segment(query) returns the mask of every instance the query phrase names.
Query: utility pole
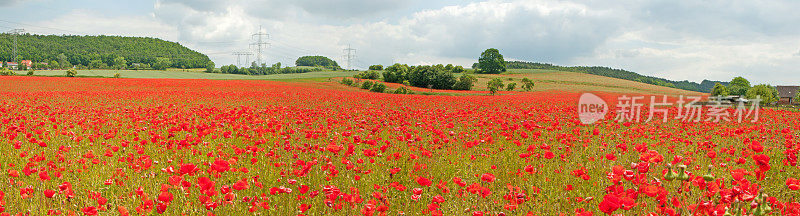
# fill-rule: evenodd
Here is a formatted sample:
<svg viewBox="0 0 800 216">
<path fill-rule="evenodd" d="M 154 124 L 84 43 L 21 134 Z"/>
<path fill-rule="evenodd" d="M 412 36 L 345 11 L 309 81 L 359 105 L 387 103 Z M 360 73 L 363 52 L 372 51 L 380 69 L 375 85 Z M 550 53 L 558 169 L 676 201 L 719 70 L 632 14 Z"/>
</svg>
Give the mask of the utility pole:
<svg viewBox="0 0 800 216">
<path fill-rule="evenodd" d="M 251 37 L 255 42 L 251 43 L 250 46 L 251 48 L 256 47 L 257 49 L 257 60 L 258 66 L 262 66 L 262 52 L 263 48 L 267 48 L 265 47 L 270 44 L 264 41 L 264 40 L 269 38 L 269 34 L 266 33 L 262 31 L 262 27 L 260 26 L 259 26 L 259 31 L 251 36 Z"/>
<path fill-rule="evenodd" d="M 17 37 L 18 35 L 24 32 L 24 29 L 12 29 L 14 30 L 10 31 L 10 34 L 13 34 L 13 48 L 12 61 L 18 64 L 20 63 L 18 62 L 17 61 L 17 56 L 18 56 L 17 52 L 18 48 Z"/>
<path fill-rule="evenodd" d="M 237 67 L 242 67 L 241 64 L 241 56 L 247 56 L 254 55 L 250 52 L 234 52 L 231 54 L 237 56 Z M 249 58 L 248 56 L 248 60 L 249 62 Z"/>
<path fill-rule="evenodd" d="M 345 49 L 343 49 L 347 64 L 347 69 L 352 69 L 351 67 L 352 59 L 356 58 L 355 57 L 355 53 L 356 49 L 351 48 L 351 47 L 348 43 L 348 47 Z"/>
</svg>

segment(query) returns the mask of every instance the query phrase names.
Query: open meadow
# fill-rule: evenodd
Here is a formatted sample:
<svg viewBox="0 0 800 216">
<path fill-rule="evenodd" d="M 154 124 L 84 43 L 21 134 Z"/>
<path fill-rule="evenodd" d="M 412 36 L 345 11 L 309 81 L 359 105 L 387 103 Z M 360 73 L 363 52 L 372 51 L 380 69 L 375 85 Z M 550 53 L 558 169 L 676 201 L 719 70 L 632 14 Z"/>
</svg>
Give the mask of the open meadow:
<svg viewBox="0 0 800 216">
<path fill-rule="evenodd" d="M 57 77 L 0 77 L 0 150 L 5 156 L 0 158 L 0 212 L 4 215 L 441 215 L 715 215 L 772 211 L 771 215 L 800 215 L 797 159 L 800 113 L 780 110 L 761 110 L 759 121 L 745 123 L 661 121 L 634 123 L 614 122 L 614 114 L 592 125 L 582 125 L 577 116 L 578 92 L 548 90 L 496 95 L 430 96 L 371 93 L 334 83 L 240 80 L 63 78 Z M 594 92 L 613 105 L 620 93 Z M 668 110 L 674 116 L 676 107 Z"/>
</svg>

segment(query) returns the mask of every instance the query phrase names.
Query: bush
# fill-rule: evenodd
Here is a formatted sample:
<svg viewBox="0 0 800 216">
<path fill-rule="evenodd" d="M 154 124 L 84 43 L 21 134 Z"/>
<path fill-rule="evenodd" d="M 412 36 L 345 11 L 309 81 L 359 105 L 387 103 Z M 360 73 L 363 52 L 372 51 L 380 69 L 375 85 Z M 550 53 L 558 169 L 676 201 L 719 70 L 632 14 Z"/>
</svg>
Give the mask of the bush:
<svg viewBox="0 0 800 216">
<path fill-rule="evenodd" d="M 73 77 L 77 76 L 77 72 L 74 68 L 70 68 L 70 69 L 66 71 L 66 76 L 69 77 Z"/>
<path fill-rule="evenodd" d="M 6 68 L 2 68 L 2 70 L 0 70 L 0 75 L 5 76 L 12 76 L 16 74 L 12 71 Z"/>
<path fill-rule="evenodd" d="M 388 67 L 384 70 L 383 75 L 383 79 L 385 82 L 398 83 L 403 83 L 407 81 L 407 77 L 409 69 L 410 68 L 406 65 L 399 64 L 395 64 L 393 65 Z"/>
<path fill-rule="evenodd" d="M 514 91 L 516 86 L 516 83 L 509 83 L 508 85 L 507 83 L 506 90 L 507 91 Z"/>
<path fill-rule="evenodd" d="M 749 99 L 753 99 L 760 98 L 762 105 L 771 103 L 779 100 L 778 93 L 776 88 L 766 84 L 759 84 L 761 85 L 756 85 L 751 88 L 749 88 L 745 95 Z"/>
<path fill-rule="evenodd" d="M 453 73 L 461 73 L 465 72 L 465 69 L 461 66 L 456 66 L 450 71 Z"/>
<path fill-rule="evenodd" d="M 499 90 L 503 88 L 504 85 L 502 80 L 499 78 L 493 78 L 487 85 L 489 86 L 487 86 L 493 96 L 498 90 Z"/>
<path fill-rule="evenodd" d="M 119 73 L 115 73 L 113 77 L 114 78 L 121 78 L 121 74 Z"/>
<path fill-rule="evenodd" d="M 471 90 L 471 89 L 476 81 L 477 82 L 476 78 L 470 75 L 464 74 L 466 75 L 461 76 L 455 84 L 454 83 L 453 89 L 456 90 Z"/>
<path fill-rule="evenodd" d="M 35 71 L 32 69 L 31 69 L 25 74 L 28 76 L 33 76 Z"/>
<path fill-rule="evenodd" d="M 361 88 L 367 90 L 371 89 L 371 88 L 373 84 L 373 82 L 371 81 L 366 81 L 361 84 Z"/>
<path fill-rule="evenodd" d="M 371 88 L 370 90 L 374 92 L 378 92 L 381 93 L 385 91 L 386 89 L 386 85 L 382 83 L 375 83 Z"/>
<path fill-rule="evenodd" d="M 392 93 L 397 94 L 407 94 L 411 93 L 411 91 L 404 87 L 401 87 L 397 89 Z"/>
<path fill-rule="evenodd" d="M 383 66 L 381 65 L 371 65 L 370 67 L 369 65 L 369 70 L 376 70 L 378 71 L 383 70 Z"/>
<path fill-rule="evenodd" d="M 534 86 L 534 84 L 532 80 L 527 78 L 523 78 L 522 81 L 522 88 L 526 91 L 531 91 Z"/>
<path fill-rule="evenodd" d="M 358 74 L 354 75 L 355 78 L 365 79 L 376 80 L 380 78 L 380 74 L 376 71 L 363 71 Z"/>
<path fill-rule="evenodd" d="M 347 78 L 343 78 L 340 82 L 341 84 L 348 85 L 348 86 L 352 85 L 354 81 L 351 79 Z"/>
<path fill-rule="evenodd" d="M 445 71 L 439 67 L 427 66 L 418 66 L 416 67 L 412 67 L 411 71 L 408 75 L 408 80 L 412 86 L 427 88 L 440 89 L 452 89 L 456 81 L 454 75 L 450 72 Z"/>
</svg>

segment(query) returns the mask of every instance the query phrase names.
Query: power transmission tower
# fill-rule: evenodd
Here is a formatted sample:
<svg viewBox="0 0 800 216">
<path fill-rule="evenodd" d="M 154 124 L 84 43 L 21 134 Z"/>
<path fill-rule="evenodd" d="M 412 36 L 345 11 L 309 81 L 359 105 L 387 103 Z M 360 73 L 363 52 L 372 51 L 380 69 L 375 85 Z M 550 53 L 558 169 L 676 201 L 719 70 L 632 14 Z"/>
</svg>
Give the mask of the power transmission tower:
<svg viewBox="0 0 800 216">
<path fill-rule="evenodd" d="M 260 25 L 259 27 L 259 31 L 251 36 L 251 37 L 255 42 L 251 43 L 250 46 L 251 48 L 256 47 L 257 51 L 257 62 L 260 67 L 263 63 L 262 62 L 262 52 L 263 48 L 267 48 L 265 47 L 270 44 L 264 41 L 264 39 L 268 39 L 270 35 L 262 31 L 262 27 Z"/>
<path fill-rule="evenodd" d="M 249 62 L 249 56 L 254 55 L 250 52 L 234 52 L 231 54 L 237 56 L 237 67 L 242 67 L 240 59 L 241 59 L 241 56 L 247 56 Z"/>
<path fill-rule="evenodd" d="M 18 48 L 17 37 L 18 35 L 24 32 L 24 29 L 14 29 L 9 32 L 14 36 L 13 39 L 13 48 L 12 61 L 18 63 L 19 65 L 19 62 L 17 62 L 17 56 L 18 56 L 17 52 Z"/>
<path fill-rule="evenodd" d="M 346 59 L 347 64 L 347 68 L 345 69 L 352 69 L 351 66 L 352 61 L 355 57 L 355 51 L 357 50 L 350 47 L 352 46 L 348 45 L 349 46 L 345 49 L 343 49 L 344 55 L 344 56 Z"/>
</svg>

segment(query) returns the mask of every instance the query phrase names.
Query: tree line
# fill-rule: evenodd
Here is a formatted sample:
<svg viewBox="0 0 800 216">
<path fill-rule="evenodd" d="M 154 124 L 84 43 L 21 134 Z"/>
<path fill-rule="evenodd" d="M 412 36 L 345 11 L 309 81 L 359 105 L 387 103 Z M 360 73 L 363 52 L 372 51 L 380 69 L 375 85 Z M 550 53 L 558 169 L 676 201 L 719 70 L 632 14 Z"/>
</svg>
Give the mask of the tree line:
<svg viewBox="0 0 800 216">
<path fill-rule="evenodd" d="M 340 69 L 340 67 L 337 62 L 334 61 L 324 56 L 302 56 L 304 57 L 300 57 L 295 61 L 295 65 L 298 66 L 318 67 L 322 67 L 335 70 Z"/>
<path fill-rule="evenodd" d="M 778 91 L 776 87 L 766 84 L 762 84 L 751 86 L 751 83 L 746 79 L 742 77 L 736 77 L 726 85 L 723 85 L 718 83 L 712 88 L 711 95 L 716 97 L 733 96 L 741 96 L 748 99 L 754 99 L 759 98 L 762 104 L 769 104 L 780 100 Z"/>
<path fill-rule="evenodd" d="M 267 67 L 265 64 L 260 65 L 260 66 L 254 63 L 249 67 L 238 67 L 235 65 L 229 65 L 223 66 L 218 70 L 214 70 L 208 67 L 206 72 L 213 73 L 237 74 L 250 75 L 260 75 L 281 74 L 304 73 L 312 72 L 317 71 L 322 71 L 322 68 L 316 67 L 281 67 L 281 63 L 279 62 Z"/>
<path fill-rule="evenodd" d="M 177 68 L 204 68 L 212 63 L 208 56 L 185 47 L 178 43 L 166 41 L 157 38 L 139 37 L 104 36 L 77 36 L 67 35 L 63 36 L 49 35 L 22 34 L 17 36 L 17 60 L 31 60 L 37 64 L 32 67 L 43 69 L 59 69 L 76 67 L 93 69 L 97 68 L 110 69 L 156 69 Z M 13 61 L 13 34 L 0 34 L 0 61 Z"/>
<path fill-rule="evenodd" d="M 473 86 L 477 79 L 471 75 L 465 74 L 457 78 L 453 73 L 462 73 L 465 71 L 463 67 L 449 64 L 446 66 L 441 64 L 435 65 L 410 66 L 406 64 L 395 64 L 385 68 L 381 75 L 375 70 L 364 71 L 354 76 L 356 78 L 378 80 L 382 77 L 384 82 L 397 83 L 416 87 L 437 89 L 450 90 L 470 90 Z M 380 65 L 375 65 L 370 67 L 374 69 L 383 68 Z"/>
</svg>

